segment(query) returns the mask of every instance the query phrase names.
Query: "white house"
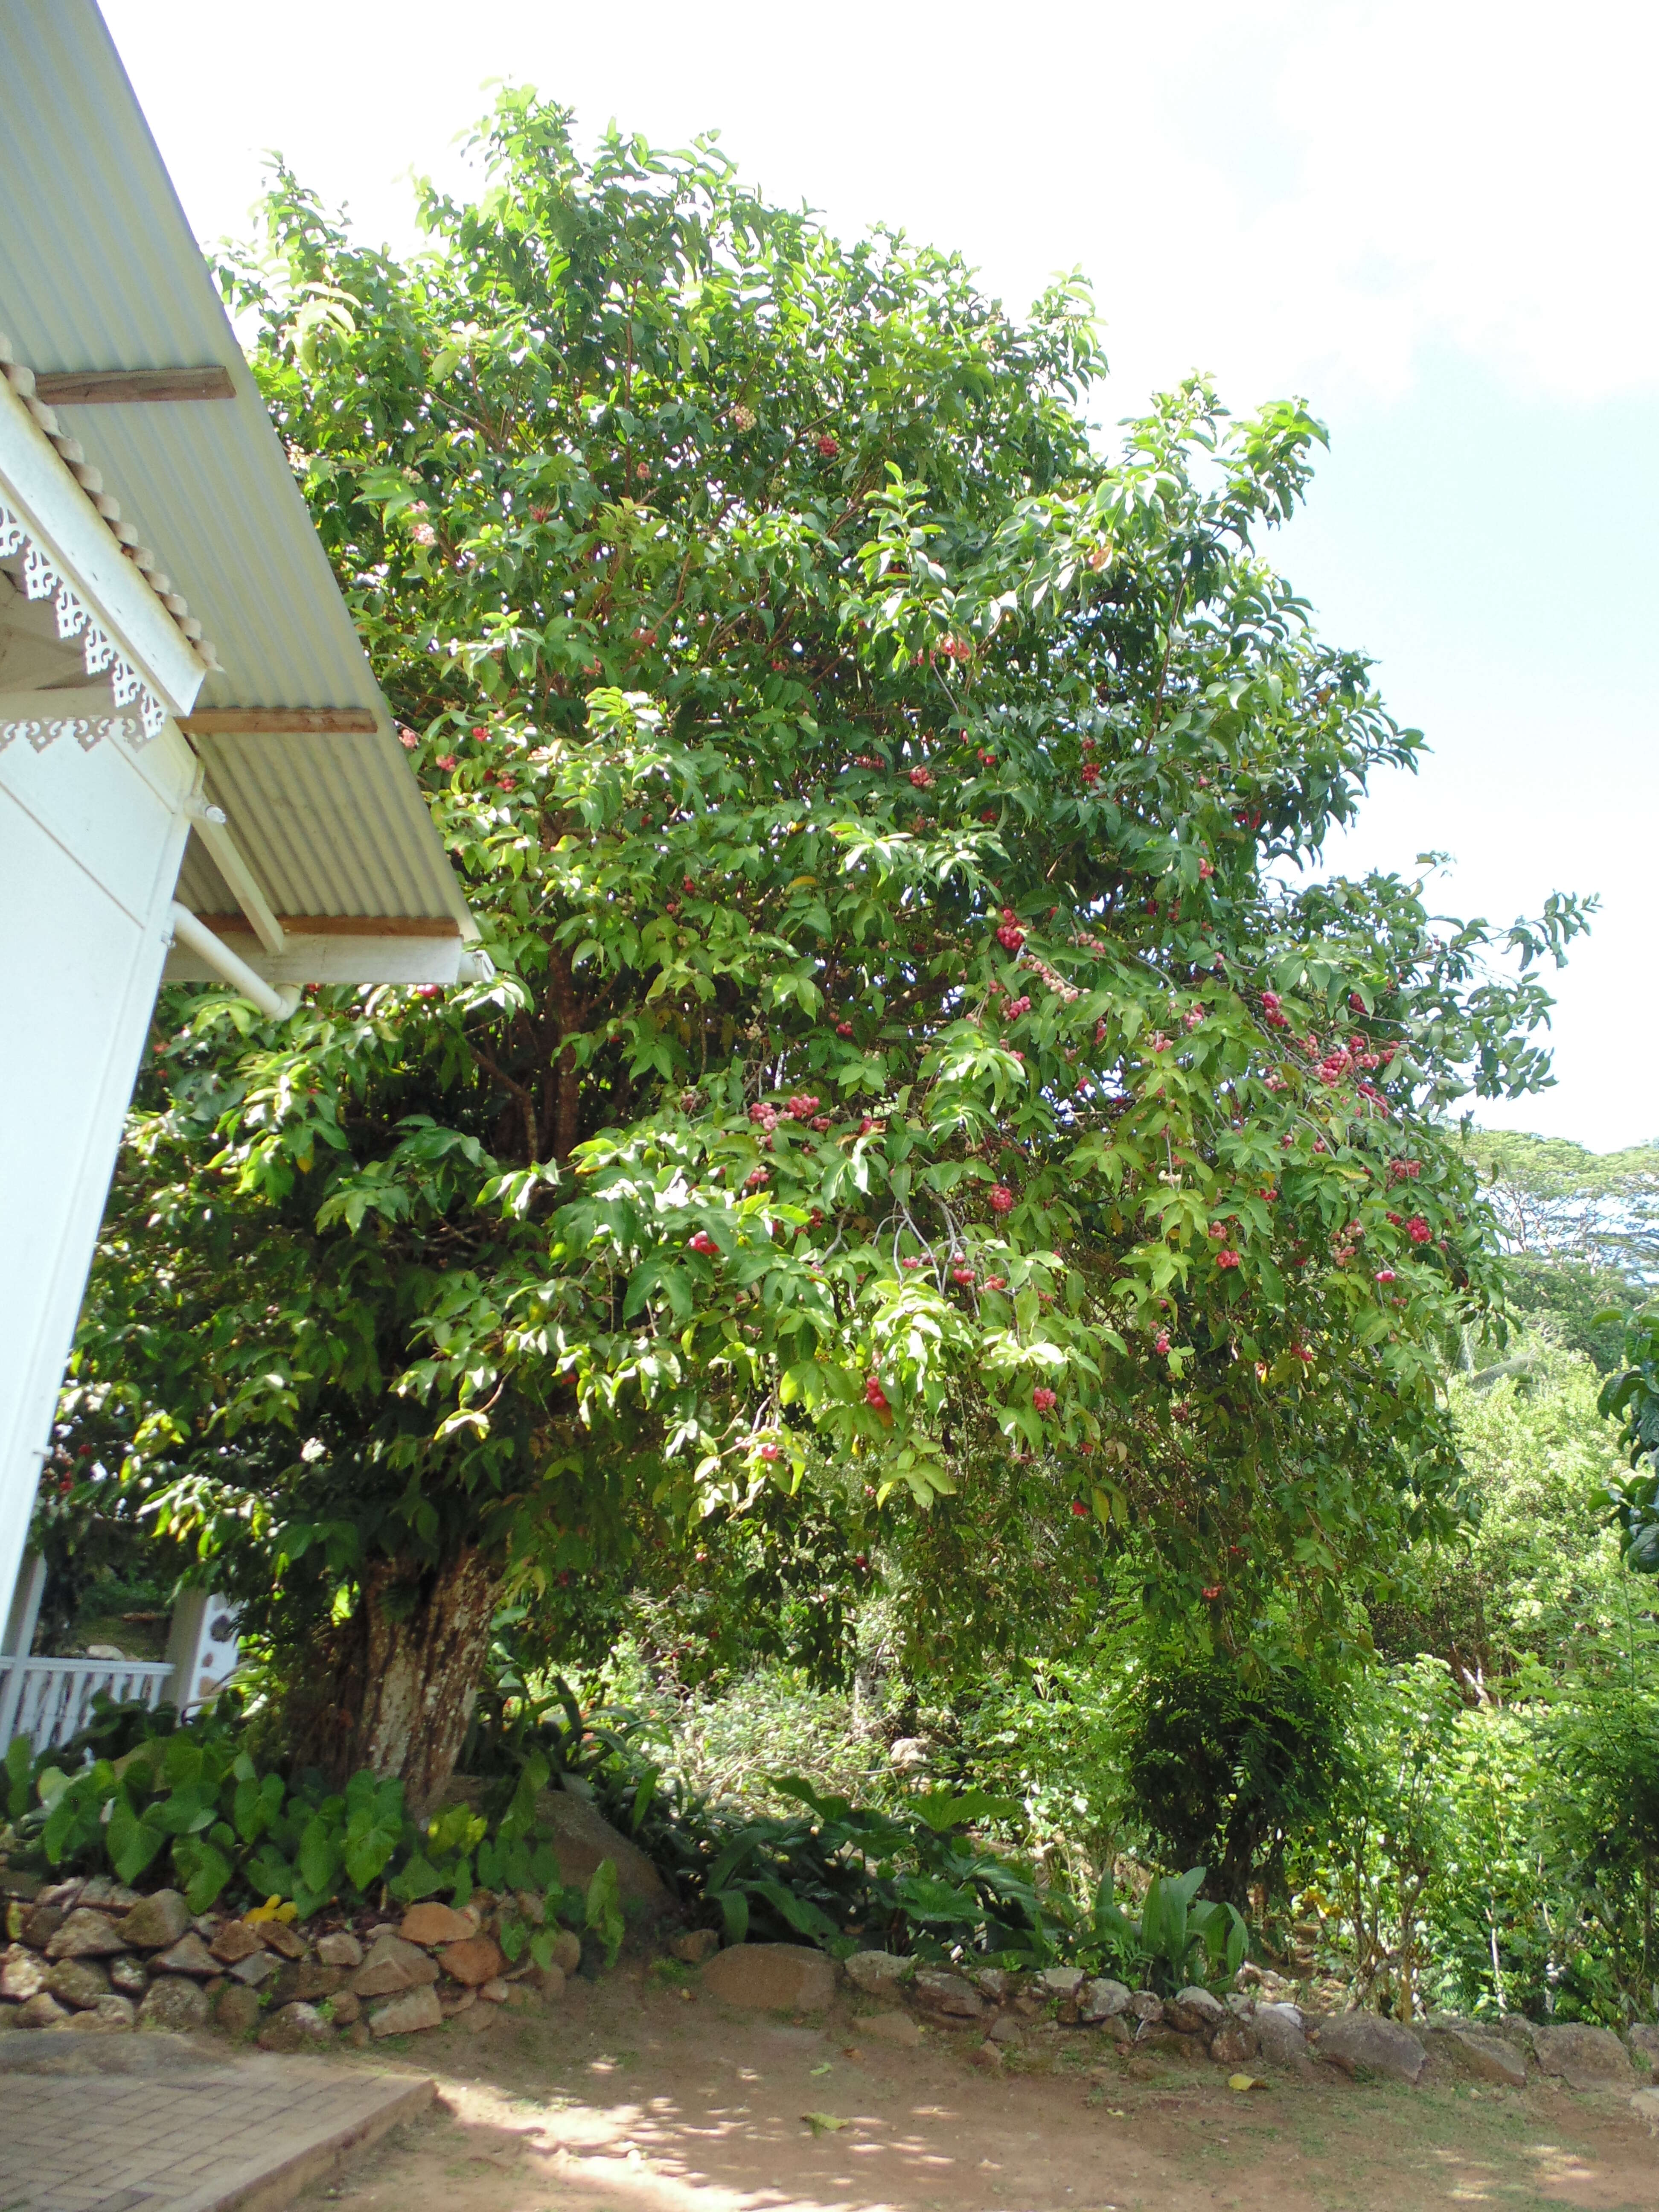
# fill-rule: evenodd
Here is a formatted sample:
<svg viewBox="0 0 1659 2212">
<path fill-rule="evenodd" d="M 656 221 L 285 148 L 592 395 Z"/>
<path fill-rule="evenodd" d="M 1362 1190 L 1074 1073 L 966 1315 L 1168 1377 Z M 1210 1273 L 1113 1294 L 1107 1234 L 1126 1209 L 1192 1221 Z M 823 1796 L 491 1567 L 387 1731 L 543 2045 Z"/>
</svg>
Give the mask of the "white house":
<svg viewBox="0 0 1659 2212">
<path fill-rule="evenodd" d="M 130 1096 L 162 978 L 227 981 L 275 1018 L 285 1018 L 304 982 L 449 982 L 481 971 L 476 933 L 292 473 L 94 0 L 6 0 L 0 10 L 0 139 L 8 189 L 0 233 L 0 1625 L 8 1620 L 42 1463 Z"/>
</svg>

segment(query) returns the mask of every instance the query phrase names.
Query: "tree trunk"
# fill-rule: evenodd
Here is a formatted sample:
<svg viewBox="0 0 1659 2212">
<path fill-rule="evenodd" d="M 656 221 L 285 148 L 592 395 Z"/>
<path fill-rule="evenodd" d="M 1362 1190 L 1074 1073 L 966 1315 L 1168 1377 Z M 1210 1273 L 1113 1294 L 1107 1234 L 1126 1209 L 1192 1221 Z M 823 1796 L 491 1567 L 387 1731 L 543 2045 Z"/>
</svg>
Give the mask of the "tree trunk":
<svg viewBox="0 0 1659 2212">
<path fill-rule="evenodd" d="M 326 1693 L 311 1710 L 299 1732 L 298 1763 L 317 1765 L 337 1784 L 359 1768 L 404 1780 L 410 1812 L 422 1820 L 437 1802 L 450 1778 L 471 1719 L 500 1587 L 500 1572 L 477 1548 L 469 1548 L 428 1567 L 398 1559 L 377 1559 L 364 1572 L 358 1606 L 332 1656 Z"/>
</svg>

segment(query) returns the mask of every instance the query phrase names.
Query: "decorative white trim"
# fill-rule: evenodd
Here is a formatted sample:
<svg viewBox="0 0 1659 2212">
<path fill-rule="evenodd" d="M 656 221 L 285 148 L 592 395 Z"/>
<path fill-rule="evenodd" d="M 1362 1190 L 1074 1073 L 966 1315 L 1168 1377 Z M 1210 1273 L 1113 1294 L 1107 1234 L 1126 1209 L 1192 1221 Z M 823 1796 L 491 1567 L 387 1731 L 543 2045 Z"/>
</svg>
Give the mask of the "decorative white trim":
<svg viewBox="0 0 1659 2212">
<path fill-rule="evenodd" d="M 40 750 L 58 736 L 71 732 L 86 749 L 107 734 L 122 734 L 136 747 L 155 738 L 167 722 L 167 710 L 99 626 L 17 516 L 0 500 L 0 559 L 21 552 L 24 594 L 31 601 L 53 598 L 59 638 L 66 640 L 80 635 L 86 672 L 94 678 L 109 671 L 114 702 L 118 706 L 137 706 L 137 727 L 128 715 L 0 724 L 0 749 L 21 733 Z"/>
<path fill-rule="evenodd" d="M 0 719 L 0 752 L 17 738 L 25 738 L 38 753 L 62 737 L 73 736 L 85 750 L 89 750 L 106 737 L 119 737 L 136 745 L 144 742 L 139 733 L 139 724 L 129 715 L 101 715 L 90 717 L 52 717 L 12 720 Z"/>
</svg>

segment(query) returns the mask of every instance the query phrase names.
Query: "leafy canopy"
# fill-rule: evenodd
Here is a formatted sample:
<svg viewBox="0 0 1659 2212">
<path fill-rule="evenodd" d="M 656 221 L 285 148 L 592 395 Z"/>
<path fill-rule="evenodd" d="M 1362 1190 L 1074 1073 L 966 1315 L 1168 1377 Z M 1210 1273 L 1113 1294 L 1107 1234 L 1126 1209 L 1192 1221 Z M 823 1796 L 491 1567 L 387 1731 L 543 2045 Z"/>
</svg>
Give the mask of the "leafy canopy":
<svg viewBox="0 0 1659 2212">
<path fill-rule="evenodd" d="M 307 1561 L 319 1607 L 371 1549 L 428 1557 L 483 1540 L 533 1590 L 592 1564 L 631 1510 L 739 1511 L 764 1486 L 817 1486 L 857 1530 L 896 1533 L 935 1503 L 1016 1542 L 1135 1541 L 1157 1602 L 1236 1639 L 1291 1576 L 1310 1630 L 1340 1621 L 1344 1571 L 1447 1521 L 1456 1464 L 1436 1393 L 1436 1346 L 1492 1293 L 1489 1217 L 1439 1118 L 1455 1099 L 1544 1084 L 1538 965 L 1583 924 L 1571 899 L 1506 932 L 1435 921 L 1416 882 L 1302 877 L 1378 766 L 1411 766 L 1421 740 L 1389 718 L 1358 655 L 1325 645 L 1259 543 L 1303 495 L 1321 427 L 1295 402 L 1237 421 L 1193 380 L 1103 452 L 1083 408 L 1103 368 L 1080 295 L 1062 286 L 1015 322 L 951 259 L 882 233 L 848 246 L 747 192 L 712 143 L 670 157 L 615 135 L 584 162 L 561 110 L 508 92 L 479 137 L 487 183 L 474 204 L 424 193 L 430 252 L 404 264 L 356 243 L 286 172 L 267 201 L 268 237 L 223 270 L 267 398 L 500 972 L 465 989 L 318 991 L 282 1030 L 217 992 L 191 992 L 143 1086 L 78 1359 L 78 1419 L 161 1497 L 163 1522 L 291 1581 Z"/>
</svg>

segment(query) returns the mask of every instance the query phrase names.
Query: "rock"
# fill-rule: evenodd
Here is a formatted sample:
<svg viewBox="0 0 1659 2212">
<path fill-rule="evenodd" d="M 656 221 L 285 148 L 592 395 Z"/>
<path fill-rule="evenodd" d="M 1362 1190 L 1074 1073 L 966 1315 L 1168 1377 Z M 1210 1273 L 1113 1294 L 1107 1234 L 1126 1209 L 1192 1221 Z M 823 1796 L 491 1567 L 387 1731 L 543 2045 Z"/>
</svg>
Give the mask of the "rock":
<svg viewBox="0 0 1659 2212">
<path fill-rule="evenodd" d="M 499 1984 L 503 1992 L 501 2002 L 507 2010 L 539 2010 L 543 2001 L 539 1990 L 527 1979 Z M 484 1994 L 484 1989 L 480 1989 L 481 1998 Z M 498 1985 L 489 1984 L 486 1988 Z"/>
<path fill-rule="evenodd" d="M 1218 2029 L 1209 2040 L 1208 2055 L 1213 2063 L 1237 2068 L 1255 2057 L 1258 2049 L 1258 2039 L 1253 2027 L 1241 2021 L 1230 2019 L 1224 2026 Z"/>
<path fill-rule="evenodd" d="M 77 1901 L 81 1905 L 105 1909 L 116 1912 L 124 1912 L 140 1902 L 139 1893 L 118 1882 L 106 1875 L 89 1878 L 82 1887 Z"/>
<path fill-rule="evenodd" d="M 13 1943 L 0 1957 L 0 2000 L 24 2002 L 46 1988 L 48 1967 L 39 1954 L 20 1943 Z"/>
<path fill-rule="evenodd" d="M 1004 2015 L 998 2018 L 988 2030 L 988 2040 L 1006 2048 L 1018 2049 L 1023 2047 L 1025 2040 L 1025 2032 L 1012 2016 Z"/>
<path fill-rule="evenodd" d="M 981 2070 L 992 2073 L 1001 2073 L 1004 2063 L 1002 2051 L 996 2044 L 988 2040 L 979 2045 L 969 2054 L 969 2063 Z"/>
<path fill-rule="evenodd" d="M 441 2009 L 446 2018 L 453 2017 L 479 2002 L 477 1989 L 441 1988 L 439 2002 Z"/>
<path fill-rule="evenodd" d="M 289 2053 L 333 2045 L 337 2033 L 331 2023 L 310 2003 L 293 2001 L 269 2015 L 256 2039 L 262 2050 Z"/>
<path fill-rule="evenodd" d="M 1045 1997 L 1066 1999 L 1074 1996 L 1085 1979 L 1082 1970 L 1073 1967 L 1052 1967 L 1040 1972 L 1033 1977 L 1035 1988 Z"/>
<path fill-rule="evenodd" d="M 100 1999 L 112 1993 L 108 1973 L 100 1963 L 91 1958 L 69 1958 L 58 1961 L 46 1974 L 45 1986 L 64 2004 L 77 2009 L 94 2009 Z"/>
<path fill-rule="evenodd" d="M 1629 2055 L 1619 2039 L 1609 2031 L 1581 2023 L 1534 2027 L 1534 2039 L 1540 2066 L 1546 2074 L 1562 2078 L 1574 2089 L 1633 2088 L 1634 2079 Z"/>
<path fill-rule="evenodd" d="M 693 1966 L 702 1965 L 720 1948 L 720 1939 L 717 1932 L 710 1929 L 698 1929 L 683 1932 L 671 1939 L 668 1947 L 670 1955 L 680 1962 Z"/>
<path fill-rule="evenodd" d="M 1215 1996 L 1199 1986 L 1190 1986 L 1181 1990 L 1174 1998 L 1165 2002 L 1164 2014 L 1166 2022 L 1181 2033 L 1212 2036 L 1224 2026 L 1226 2017 L 1225 2008 Z"/>
<path fill-rule="evenodd" d="M 1311 2058 L 1298 2008 L 1288 2003 L 1257 2004 L 1252 2025 L 1257 2039 L 1260 2057 L 1268 2063 L 1305 2075 L 1312 2072 Z"/>
<path fill-rule="evenodd" d="M 1077 1994 L 1078 2020 L 1085 2024 L 1098 2024 L 1123 2013 L 1129 2005 L 1131 1994 L 1126 1985 L 1110 1978 L 1098 1978 L 1086 1982 Z"/>
<path fill-rule="evenodd" d="M 1425 2048 L 1417 2035 L 1402 2025 L 1376 2014 L 1358 2009 L 1334 2016 L 1317 2032 L 1317 2055 L 1353 2077 L 1363 2073 L 1416 2083 L 1425 2063 Z"/>
<path fill-rule="evenodd" d="M 0 2002 L 0 2033 L 14 2031 L 20 2026 L 19 2015 L 21 2008 L 20 2005 Z"/>
<path fill-rule="evenodd" d="M 613 1827 L 587 1800 L 567 1790 L 546 1790 L 538 1795 L 535 1806 L 537 1819 L 550 1830 L 562 1881 L 586 1888 L 600 1863 L 608 1857 L 616 1865 L 623 1904 L 642 1917 L 653 1917 L 670 1909 L 674 1901 L 653 1863 L 639 1847 Z"/>
<path fill-rule="evenodd" d="M 313 2003 L 322 1998 L 331 1997 L 343 1986 L 345 1970 L 309 1959 L 293 1963 L 284 1963 L 272 1978 L 268 1993 L 270 2003 L 280 2007 L 296 2002 Z"/>
<path fill-rule="evenodd" d="M 9 1931 L 15 1917 L 16 1936 L 33 1948 L 42 1951 L 68 1917 L 68 1909 L 45 1904 L 38 1904 L 15 1915 L 9 1915 Z"/>
<path fill-rule="evenodd" d="M 444 2018 L 434 1988 L 429 1984 L 408 1989 L 383 2003 L 371 2008 L 367 2019 L 370 2032 L 376 2038 L 419 2032 L 439 2026 Z"/>
<path fill-rule="evenodd" d="M 921 2010 L 953 2021 L 974 2021 L 983 2017 L 987 2008 L 983 2001 L 963 1976 L 942 1969 L 925 1966 L 916 1972 L 910 1986 L 911 1999 Z"/>
<path fill-rule="evenodd" d="M 41 1877 L 19 1869 L 0 1868 L 0 1894 L 10 1899 L 31 1901 L 37 1898 L 42 1887 Z"/>
<path fill-rule="evenodd" d="M 348 2046 L 356 2049 L 369 2048 L 372 2039 L 371 2032 L 367 2020 L 360 2019 L 342 2031 L 340 2041 Z"/>
<path fill-rule="evenodd" d="M 1626 2030 L 1626 2039 L 1639 2076 L 1644 2066 L 1651 2069 L 1659 2066 L 1659 2027 L 1636 2022 Z"/>
<path fill-rule="evenodd" d="M 908 2014 L 901 2011 L 878 2014 L 859 2022 L 855 2033 L 860 2037 L 902 2049 L 913 2049 L 920 2046 L 924 2039 L 922 2029 Z"/>
<path fill-rule="evenodd" d="M 37 2030 L 52 2027 L 69 2018 L 68 2011 L 44 1988 L 15 2008 L 16 2023 L 21 2027 Z"/>
<path fill-rule="evenodd" d="M 1162 2021 L 1164 2009 L 1163 2000 L 1149 1990 L 1131 1992 L 1126 2010 L 1142 2022 L 1156 2022 Z"/>
<path fill-rule="evenodd" d="M 509 1984 L 504 1979 L 498 1977 L 476 1984 L 478 1999 L 482 2002 L 501 2004 L 507 2002 Z"/>
<path fill-rule="evenodd" d="M 1516 2087 L 1524 2087 L 1527 2076 L 1525 2054 L 1494 2033 L 1484 2033 L 1474 2024 L 1454 2020 L 1431 2026 L 1428 2039 L 1431 2047 L 1480 2079 Z"/>
<path fill-rule="evenodd" d="M 404 1917 L 397 1933 L 404 1941 L 429 1948 L 463 1942 L 478 1936 L 478 1922 L 474 1917 L 434 1900 L 425 1900 L 412 1906 Z"/>
<path fill-rule="evenodd" d="M 992 2002 L 1000 2004 L 1012 1996 L 1014 1990 L 1014 1977 L 1006 1971 L 1000 1968 L 988 1967 L 975 1970 L 969 1977 L 976 1989 Z"/>
<path fill-rule="evenodd" d="M 142 1998 L 148 1984 L 148 1972 L 142 1960 L 131 1954 L 120 1954 L 109 1960 L 107 1970 L 112 1988 L 114 1992 L 136 1999 Z"/>
<path fill-rule="evenodd" d="M 497 2008 L 475 2002 L 471 2007 L 453 2015 L 453 2024 L 458 2033 L 471 2035 L 480 2034 L 489 2030 L 501 2015 Z M 476 1992 L 467 1993 L 476 1997 Z"/>
<path fill-rule="evenodd" d="M 889 1750 L 890 1763 L 901 1771 L 917 1771 L 925 1768 L 928 1763 L 929 1753 L 927 1740 L 918 1737 L 901 1737 L 894 1741 Z"/>
<path fill-rule="evenodd" d="M 537 1928 L 543 1926 L 546 1919 L 546 1903 L 544 1898 L 535 1892 L 528 1890 L 518 1890 L 512 1893 L 511 1901 L 513 1908 L 518 1916 Z"/>
<path fill-rule="evenodd" d="M 362 1965 L 353 1973 L 349 1987 L 362 1998 L 395 1995 L 435 1982 L 439 1969 L 436 1962 L 423 1950 L 385 1929 L 374 1939 Z"/>
<path fill-rule="evenodd" d="M 179 1940 L 152 1961 L 153 1971 L 171 1973 L 181 1973 L 201 1978 L 210 1978 L 219 1971 L 218 1964 L 199 1934 L 192 1928 Z"/>
<path fill-rule="evenodd" d="M 1499 2038 L 1522 2051 L 1527 2057 L 1535 2058 L 1536 2055 L 1533 2023 L 1522 2014 L 1501 2014 L 1496 2023 L 1494 2032 Z"/>
<path fill-rule="evenodd" d="M 258 1988 L 279 1971 L 279 1960 L 271 1954 L 262 1949 L 238 1961 L 230 1968 L 230 1978 L 250 1990 Z"/>
<path fill-rule="evenodd" d="M 1636 2115 L 1646 2122 L 1650 2133 L 1659 2133 L 1659 2088 L 1650 2087 L 1636 2090 L 1630 2098 L 1630 2105 Z"/>
<path fill-rule="evenodd" d="M 42 1905 L 59 1907 L 65 1914 L 77 1903 L 86 1885 L 84 1878 L 73 1877 L 41 1888 L 38 1893 L 38 1899 Z"/>
<path fill-rule="evenodd" d="M 545 1968 L 532 1968 L 525 1979 L 538 1990 L 544 2002 L 550 2004 L 559 2002 L 563 1996 L 566 1987 L 566 1975 L 556 1964 L 550 1964 Z"/>
<path fill-rule="evenodd" d="M 131 2033 L 136 2026 L 136 2009 L 131 1999 L 117 1994 L 107 1994 L 100 1999 L 95 2007 L 77 2011 L 70 2018 L 69 2026 L 71 2031 L 103 2033 Z"/>
<path fill-rule="evenodd" d="M 717 1954 L 704 1969 L 704 1986 L 714 1996 L 731 2004 L 769 2010 L 811 2011 L 827 2009 L 835 1996 L 835 1965 L 824 1953 L 805 1947 L 777 1942 L 735 1945 Z"/>
<path fill-rule="evenodd" d="M 1139 2051 L 1152 2052 L 1189 2064 L 1206 2063 L 1209 2056 L 1207 2042 L 1202 2035 L 1185 2033 L 1166 2025 L 1150 2025 L 1138 2039 L 1136 2047 Z"/>
<path fill-rule="evenodd" d="M 364 1956 L 363 1948 L 356 1935 L 348 1930 L 329 1932 L 318 1939 L 315 1948 L 318 1960 L 324 1965 L 349 1970 L 356 1968 L 362 1963 Z"/>
<path fill-rule="evenodd" d="M 349 2026 L 362 2016 L 362 2002 L 350 1990 L 341 1988 L 327 2000 L 329 2014 L 337 2027 Z"/>
<path fill-rule="evenodd" d="M 447 1944 L 439 1955 L 444 1971 L 452 1979 L 466 1986 L 480 1986 L 500 1975 L 506 1962 L 499 1948 L 491 1937 L 474 1933 L 465 1940 Z"/>
<path fill-rule="evenodd" d="M 233 1966 L 245 1960 L 262 1953 L 264 1948 L 257 1929 L 240 1919 L 228 1921 L 216 1933 L 210 1944 L 211 1956 L 226 1966 Z"/>
<path fill-rule="evenodd" d="M 1132 2016 L 1123 2013 L 1109 2015 L 1100 2025 L 1103 2034 L 1116 2044 L 1127 2045 L 1134 2041 L 1134 2030 L 1130 2025 Z"/>
<path fill-rule="evenodd" d="M 109 1955 L 130 1948 L 109 1917 L 91 1908 L 77 1908 L 70 1913 L 46 1943 L 46 1953 L 50 1959 Z"/>
<path fill-rule="evenodd" d="M 580 1940 L 571 1929 L 561 1929 L 556 1935 L 552 1950 L 551 1963 L 558 1966 L 567 1978 L 574 1974 L 580 1967 L 581 1957 Z"/>
<path fill-rule="evenodd" d="M 143 1899 L 128 1911 L 119 1923 L 120 1942 L 117 1948 L 160 1951 L 178 1942 L 190 1927 L 191 1917 L 182 1895 L 173 1889 L 161 1889 Z"/>
<path fill-rule="evenodd" d="M 152 1981 L 138 2009 L 138 2027 L 185 2033 L 206 2027 L 210 2017 L 210 1999 L 196 1980 L 183 1976 L 161 1976 Z"/>
<path fill-rule="evenodd" d="M 856 1952 L 842 1961 L 842 1970 L 851 1984 L 866 1995 L 896 2002 L 915 1972 L 915 1960 L 878 1950 Z"/>
<path fill-rule="evenodd" d="M 258 1923 L 258 1930 L 266 1947 L 288 1960 L 295 1961 L 305 1956 L 306 1941 L 290 1923 L 272 1920 Z"/>
<path fill-rule="evenodd" d="M 222 1990 L 213 2006 L 214 2022 L 222 2032 L 238 2039 L 245 2036 L 258 2024 L 261 2012 L 261 2002 L 256 1991 L 240 1984 L 231 1982 Z"/>
</svg>

